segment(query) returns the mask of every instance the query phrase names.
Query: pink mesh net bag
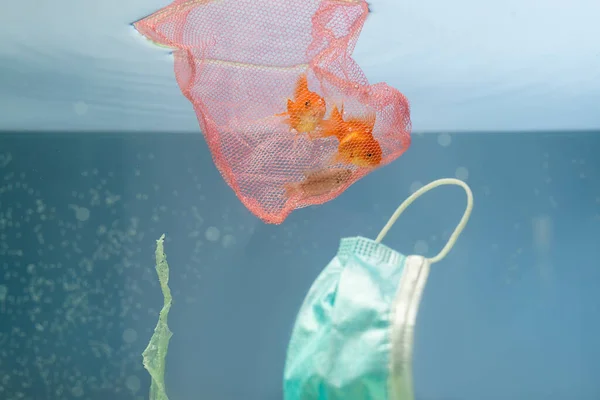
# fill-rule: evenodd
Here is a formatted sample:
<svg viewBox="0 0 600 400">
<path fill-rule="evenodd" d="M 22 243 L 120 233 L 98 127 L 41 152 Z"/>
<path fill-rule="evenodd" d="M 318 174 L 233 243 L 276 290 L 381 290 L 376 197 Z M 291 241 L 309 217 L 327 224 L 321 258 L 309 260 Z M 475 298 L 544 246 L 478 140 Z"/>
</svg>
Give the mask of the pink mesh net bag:
<svg viewBox="0 0 600 400">
<path fill-rule="evenodd" d="M 193 105 L 216 166 L 242 202 L 250 211 L 267 223 L 281 223 L 295 209 L 326 202 L 338 196 L 352 184 L 373 170 L 398 158 L 410 145 L 410 118 L 408 101 L 399 91 L 383 83 L 370 85 L 351 55 L 368 14 L 368 4 L 363 0 L 179 0 L 134 24 L 138 31 L 154 42 L 174 49 L 176 79 L 183 93 Z"/>
</svg>

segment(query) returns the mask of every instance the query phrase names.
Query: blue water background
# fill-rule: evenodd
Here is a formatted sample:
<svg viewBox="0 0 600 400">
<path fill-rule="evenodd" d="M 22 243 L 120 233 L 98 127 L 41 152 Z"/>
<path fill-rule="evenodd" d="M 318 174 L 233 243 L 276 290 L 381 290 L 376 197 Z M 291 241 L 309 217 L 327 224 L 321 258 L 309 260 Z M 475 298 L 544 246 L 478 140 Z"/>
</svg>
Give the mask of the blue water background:
<svg viewBox="0 0 600 400">
<path fill-rule="evenodd" d="M 25 399 L 146 399 L 150 379 L 141 367 L 141 356 L 155 325 L 162 298 L 154 270 L 154 241 L 165 232 L 174 301 L 169 322 L 174 333 L 168 354 L 167 379 L 170 399 L 281 400 L 282 374 L 286 348 L 295 315 L 312 281 L 335 253 L 341 237 L 359 235 L 374 238 L 399 203 L 415 189 L 437 178 L 459 176 L 473 188 L 475 205 L 470 222 L 449 257 L 433 267 L 416 324 L 415 381 L 418 400 L 565 400 L 591 400 L 600 398 L 600 385 L 597 375 L 600 352 L 600 266 L 600 132 L 416 134 L 411 149 L 398 160 L 357 182 L 338 198 L 326 204 L 295 211 L 281 226 L 265 225 L 244 208 L 216 171 L 201 135 L 92 133 L 84 134 L 4 132 L 0 140 L 0 283 L 6 292 L 0 298 L 0 377 L 1 399 L 13 400 L 21 392 Z M 406 254 L 422 252 L 431 256 L 441 247 L 463 212 L 466 198 L 460 188 L 443 187 L 425 195 L 405 212 L 384 243 Z"/>
</svg>

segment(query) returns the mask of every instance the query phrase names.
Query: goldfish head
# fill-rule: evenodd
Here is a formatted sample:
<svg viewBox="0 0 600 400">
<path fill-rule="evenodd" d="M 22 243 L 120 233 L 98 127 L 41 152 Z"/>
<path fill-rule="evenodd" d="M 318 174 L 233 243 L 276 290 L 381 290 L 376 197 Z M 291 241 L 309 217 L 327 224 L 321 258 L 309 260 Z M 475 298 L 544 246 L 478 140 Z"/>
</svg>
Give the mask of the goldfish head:
<svg viewBox="0 0 600 400">
<path fill-rule="evenodd" d="M 324 100 L 319 96 L 315 94 L 314 96 L 307 96 L 302 99 L 299 99 L 293 106 L 290 113 L 290 118 L 293 128 L 300 132 L 312 133 L 316 129 L 323 120 L 326 110 L 326 105 Z"/>
<path fill-rule="evenodd" d="M 303 114 L 308 115 L 320 120 L 324 118 L 326 111 L 326 102 L 322 97 L 317 94 L 313 92 L 308 92 L 304 98 L 300 99 L 300 106 L 303 110 Z"/>
<path fill-rule="evenodd" d="M 295 112 L 304 116 L 309 116 L 320 120 L 324 118 L 326 111 L 326 101 L 318 94 L 310 90 L 308 86 L 307 74 L 302 74 L 297 81 L 295 91 L 295 99 L 294 103 Z"/>
<path fill-rule="evenodd" d="M 348 181 L 351 176 L 353 172 L 351 169 L 343 168 L 345 169 L 335 169 L 335 182 L 337 185 L 341 185 Z"/>
<path fill-rule="evenodd" d="M 380 164 L 382 160 L 382 150 L 378 141 L 371 136 L 364 136 L 350 135 L 341 142 L 338 148 L 339 158 L 360 167 L 374 167 Z"/>
<path fill-rule="evenodd" d="M 374 139 L 369 141 L 365 141 L 363 145 L 359 147 L 356 155 L 354 164 L 363 167 L 372 167 L 376 166 L 380 164 L 382 160 L 382 151 L 381 147 L 377 141 Z"/>
</svg>

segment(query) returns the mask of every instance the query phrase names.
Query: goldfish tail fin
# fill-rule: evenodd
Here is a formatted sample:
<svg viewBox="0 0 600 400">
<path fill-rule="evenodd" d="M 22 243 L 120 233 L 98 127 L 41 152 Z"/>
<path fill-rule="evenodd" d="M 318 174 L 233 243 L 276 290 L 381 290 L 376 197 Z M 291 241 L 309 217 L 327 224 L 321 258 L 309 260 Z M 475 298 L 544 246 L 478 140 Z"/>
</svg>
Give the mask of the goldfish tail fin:
<svg viewBox="0 0 600 400">
<path fill-rule="evenodd" d="M 284 184 L 284 196 L 287 200 L 288 199 L 294 196 L 298 193 L 298 189 L 296 185 L 288 182 Z"/>
<path fill-rule="evenodd" d="M 290 99 L 288 99 L 287 102 L 287 109 L 285 112 L 274 115 L 277 117 L 288 116 L 290 115 L 289 109 L 293 107 L 293 101 Z"/>
<path fill-rule="evenodd" d="M 376 123 L 376 114 L 375 112 L 371 112 L 367 114 L 365 118 L 365 121 L 368 125 L 369 126 L 371 131 L 373 130 Z"/>
<path fill-rule="evenodd" d="M 346 164 L 348 163 L 346 159 L 338 152 L 336 152 L 329 160 L 329 165 L 335 165 L 341 163 Z"/>
<path fill-rule="evenodd" d="M 303 73 L 299 78 L 296 84 L 295 90 L 294 94 L 296 99 L 309 92 L 308 86 L 307 75 L 306 73 Z M 289 107 L 289 102 L 288 105 Z"/>
<path fill-rule="evenodd" d="M 344 121 L 343 120 L 342 114 L 339 110 L 336 105 L 334 105 L 330 118 L 322 121 L 321 125 L 322 131 L 320 134 L 321 137 L 326 137 L 335 136 L 339 140 L 343 140 L 343 133 L 341 129 Z"/>
<path fill-rule="evenodd" d="M 283 114 L 278 114 L 274 116 L 277 117 L 287 117 L 281 121 L 282 123 L 286 125 L 290 125 L 289 128 L 289 132 L 291 132 L 294 130 L 292 129 L 290 121 L 291 123 L 290 117 L 285 113 L 281 113 Z"/>
<path fill-rule="evenodd" d="M 321 131 L 317 134 L 316 133 L 312 136 L 324 137 L 323 138 L 334 136 L 338 137 L 336 135 L 335 123 L 334 123 L 330 120 L 323 120 L 322 123 L 322 127 Z"/>
<path fill-rule="evenodd" d="M 324 137 L 323 132 L 322 126 L 323 122 L 321 122 L 321 126 L 317 127 L 317 129 L 309 132 L 307 132 L 307 138 L 311 141 Z"/>
</svg>

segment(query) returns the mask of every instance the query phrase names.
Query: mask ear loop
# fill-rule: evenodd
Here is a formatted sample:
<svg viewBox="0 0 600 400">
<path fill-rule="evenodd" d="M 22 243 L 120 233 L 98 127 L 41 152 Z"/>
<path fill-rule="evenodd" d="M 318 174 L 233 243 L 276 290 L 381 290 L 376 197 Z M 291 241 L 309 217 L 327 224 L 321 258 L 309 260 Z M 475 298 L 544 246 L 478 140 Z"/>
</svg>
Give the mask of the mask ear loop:
<svg viewBox="0 0 600 400">
<path fill-rule="evenodd" d="M 446 244 L 438 254 L 427 260 L 432 264 L 440 261 L 445 258 L 456 242 L 461 233 L 465 227 L 470 217 L 473 206 L 473 198 L 472 191 L 466 183 L 460 180 L 451 178 L 446 178 L 434 181 L 424 186 L 415 192 L 404 201 L 397 209 L 376 238 L 375 242 L 380 243 L 394 224 L 398 218 L 405 210 L 412 203 L 420 196 L 434 188 L 445 185 L 456 185 L 461 187 L 465 190 L 467 197 L 467 207 L 460 221 Z"/>
</svg>

